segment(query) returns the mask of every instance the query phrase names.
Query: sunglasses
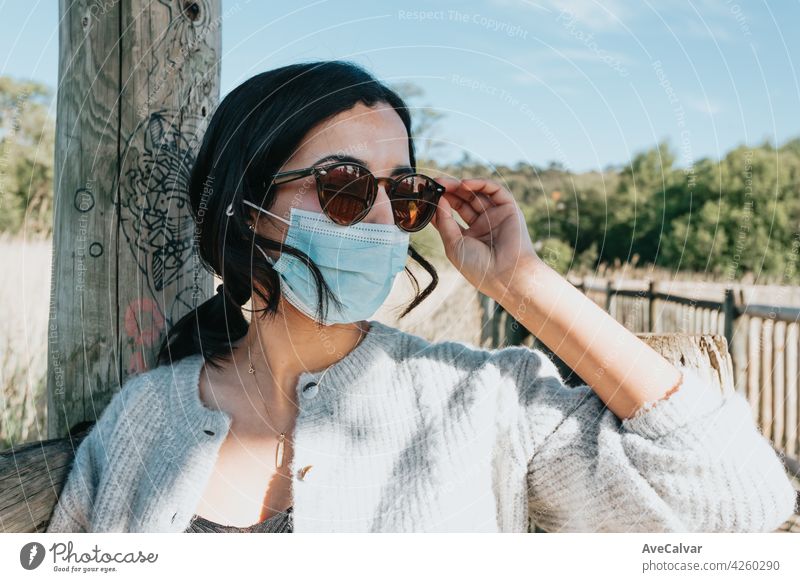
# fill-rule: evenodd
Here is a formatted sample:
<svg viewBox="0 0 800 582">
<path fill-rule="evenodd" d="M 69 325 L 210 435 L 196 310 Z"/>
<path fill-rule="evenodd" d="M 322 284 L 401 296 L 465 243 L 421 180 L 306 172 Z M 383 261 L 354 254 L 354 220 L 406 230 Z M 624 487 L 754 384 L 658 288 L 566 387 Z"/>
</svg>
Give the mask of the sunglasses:
<svg viewBox="0 0 800 582">
<path fill-rule="evenodd" d="M 311 175 L 315 176 L 319 202 L 324 214 L 338 224 L 346 226 L 358 223 L 368 215 L 377 197 L 378 184 L 383 180 L 386 184 L 386 191 L 391 204 L 395 224 L 404 231 L 415 232 L 425 227 L 434 216 L 438 201 L 446 188 L 429 176 L 419 173 L 404 174 L 395 178 L 374 176 L 365 166 L 352 162 L 337 162 L 329 164 L 293 170 L 275 174 L 272 184 L 279 185 Z"/>
</svg>

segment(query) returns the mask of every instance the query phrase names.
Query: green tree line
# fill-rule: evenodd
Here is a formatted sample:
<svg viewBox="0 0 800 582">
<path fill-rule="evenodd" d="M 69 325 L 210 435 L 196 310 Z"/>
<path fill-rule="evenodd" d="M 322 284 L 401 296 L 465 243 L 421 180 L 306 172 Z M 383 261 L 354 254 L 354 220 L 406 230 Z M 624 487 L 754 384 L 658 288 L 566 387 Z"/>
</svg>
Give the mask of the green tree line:
<svg viewBox="0 0 800 582">
<path fill-rule="evenodd" d="M 50 236 L 52 232 L 53 182 L 55 126 L 49 107 L 52 99 L 52 91 L 41 83 L 15 80 L 6 76 L 0 76 L 0 232 L 16 235 L 24 232 L 26 236 Z"/>
<path fill-rule="evenodd" d="M 466 155 L 457 163 L 445 166 L 436 163 L 440 115 L 431 107 L 416 107 L 414 112 L 418 143 L 428 144 L 421 153 L 418 165 L 459 177 L 488 176 L 506 185 L 519 201 L 540 254 L 563 273 L 570 269 L 593 269 L 602 263 L 633 262 L 684 271 L 704 272 L 735 279 L 746 273 L 777 276 L 787 283 L 798 283 L 797 263 L 800 243 L 800 137 L 780 145 L 738 146 L 719 160 L 702 159 L 691 164 L 676 165 L 676 154 L 666 141 L 635 155 L 628 165 L 592 172 L 574 173 L 556 163 L 541 167 L 526 163 L 488 167 Z M 47 236 L 52 235 L 54 124 L 49 108 L 52 91 L 43 84 L 0 78 L 0 232 Z M 410 98 L 420 98 L 421 92 L 406 86 L 399 89 Z"/>
<path fill-rule="evenodd" d="M 800 253 L 800 137 L 776 147 L 768 142 L 754 147 L 740 146 L 728 152 L 721 160 L 704 159 L 679 167 L 667 141 L 634 156 L 629 165 L 600 172 L 572 173 L 555 164 L 540 168 L 527 164 L 489 168 L 469 162 L 445 169 L 458 176 L 490 175 L 508 187 L 523 208 L 531 235 L 544 259 L 563 272 L 573 269 L 595 269 L 599 264 L 630 263 L 653 265 L 679 271 L 703 272 L 734 280 L 746 273 L 775 276 L 786 283 L 798 282 L 797 264 Z"/>
</svg>

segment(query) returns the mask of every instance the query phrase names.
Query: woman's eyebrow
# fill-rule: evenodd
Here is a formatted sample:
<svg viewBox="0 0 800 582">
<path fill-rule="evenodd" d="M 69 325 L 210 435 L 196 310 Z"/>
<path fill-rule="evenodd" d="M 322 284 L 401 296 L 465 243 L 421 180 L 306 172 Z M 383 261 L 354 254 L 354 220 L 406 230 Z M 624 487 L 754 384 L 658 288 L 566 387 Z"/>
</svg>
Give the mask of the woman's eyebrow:
<svg viewBox="0 0 800 582">
<path fill-rule="evenodd" d="M 336 161 L 349 162 L 359 164 L 369 169 L 368 163 L 359 158 L 353 156 L 332 154 L 321 158 L 312 164 L 314 167 L 328 161 Z M 414 172 L 413 168 L 407 165 L 403 165 L 401 166 L 396 166 L 391 172 L 390 176 L 394 176 L 406 174 Z"/>
</svg>

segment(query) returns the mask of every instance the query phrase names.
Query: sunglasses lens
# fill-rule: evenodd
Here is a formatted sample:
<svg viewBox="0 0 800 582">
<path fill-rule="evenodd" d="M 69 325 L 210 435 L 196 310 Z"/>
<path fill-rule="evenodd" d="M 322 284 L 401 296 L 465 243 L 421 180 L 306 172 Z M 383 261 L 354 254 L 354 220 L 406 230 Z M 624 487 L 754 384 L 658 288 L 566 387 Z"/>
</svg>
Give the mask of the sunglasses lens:
<svg viewBox="0 0 800 582">
<path fill-rule="evenodd" d="M 431 220 L 435 213 L 437 197 L 437 185 L 433 180 L 424 175 L 416 174 L 405 178 L 398 183 L 391 201 L 397 225 L 406 231 L 413 232 L 420 230 Z"/>
<path fill-rule="evenodd" d="M 362 219 L 368 214 L 374 183 L 372 175 L 357 165 L 343 164 L 328 169 L 325 174 L 320 176 L 322 210 L 335 222 L 342 225 L 349 225 Z"/>
</svg>

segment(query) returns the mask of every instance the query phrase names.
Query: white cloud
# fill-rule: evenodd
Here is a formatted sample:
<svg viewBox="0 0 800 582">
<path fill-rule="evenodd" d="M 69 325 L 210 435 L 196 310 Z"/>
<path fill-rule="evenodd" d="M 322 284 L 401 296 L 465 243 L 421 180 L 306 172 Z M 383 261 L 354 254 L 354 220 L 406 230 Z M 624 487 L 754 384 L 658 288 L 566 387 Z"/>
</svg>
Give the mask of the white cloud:
<svg viewBox="0 0 800 582">
<path fill-rule="evenodd" d="M 702 113 L 710 116 L 718 114 L 722 111 L 722 107 L 718 102 L 711 100 L 706 97 L 702 98 L 696 97 L 690 97 L 685 100 L 688 107 Z"/>
<path fill-rule="evenodd" d="M 621 0 L 538 0 L 534 1 L 526 0 L 491 0 L 491 4 L 499 7 L 521 9 L 530 8 L 552 14 L 554 16 L 564 14 L 574 18 L 576 22 L 587 28 L 597 30 L 608 30 L 620 27 L 620 21 L 624 21 L 631 14 L 629 9 L 632 3 Z"/>
<path fill-rule="evenodd" d="M 684 29 L 686 33 L 693 37 L 713 40 L 719 42 L 730 41 L 735 38 L 729 29 L 728 30 L 722 22 L 716 22 L 706 19 L 702 22 L 696 19 L 690 19 L 687 23 Z"/>
</svg>

